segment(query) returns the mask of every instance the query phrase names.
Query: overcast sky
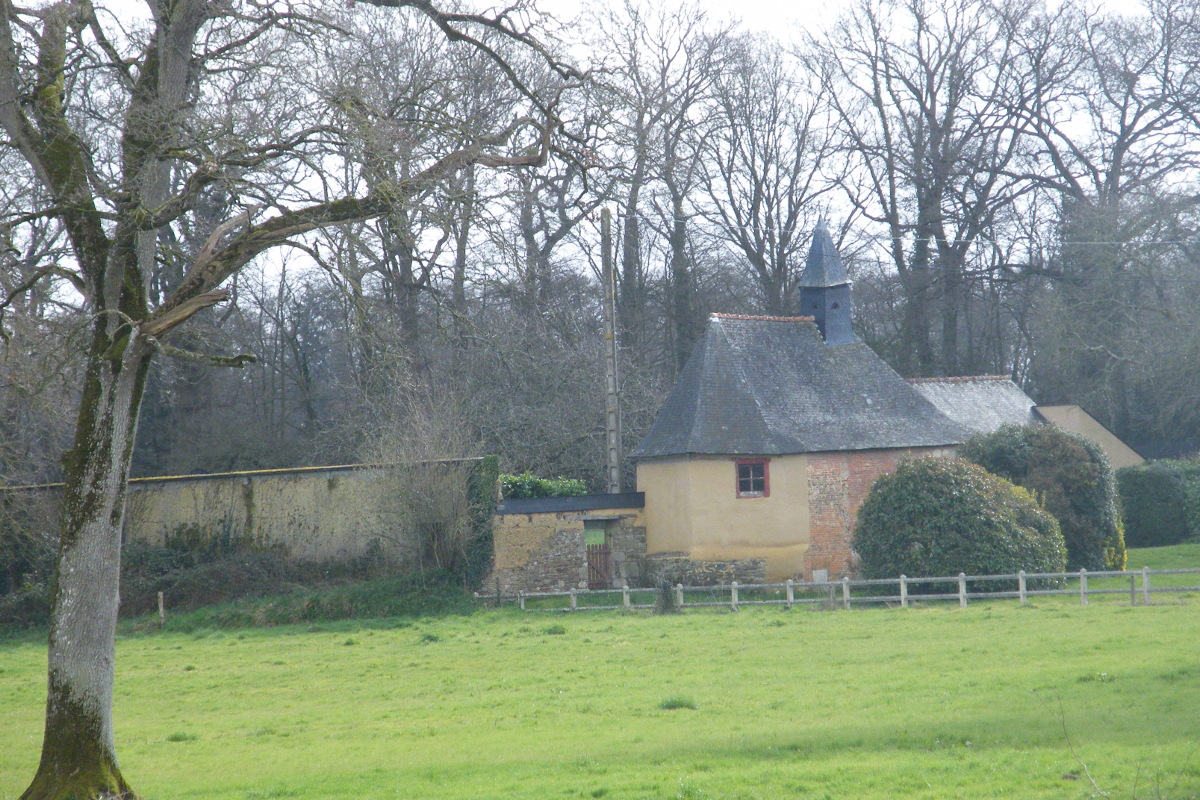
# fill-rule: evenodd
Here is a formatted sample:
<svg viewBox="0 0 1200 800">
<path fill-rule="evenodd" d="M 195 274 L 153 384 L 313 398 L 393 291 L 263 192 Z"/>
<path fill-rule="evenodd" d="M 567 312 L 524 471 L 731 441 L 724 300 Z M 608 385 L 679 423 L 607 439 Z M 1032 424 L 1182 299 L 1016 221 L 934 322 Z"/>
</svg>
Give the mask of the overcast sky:
<svg viewBox="0 0 1200 800">
<path fill-rule="evenodd" d="M 708 10 L 713 19 L 718 20 L 733 17 L 739 18 L 747 29 L 771 33 L 783 40 L 789 39 L 795 28 L 811 26 L 815 29 L 834 18 L 851 3 L 846 0 L 698 0 L 699 4 Z M 538 7 L 562 19 L 567 19 L 590 5 L 589 0 L 536 0 Z M 1140 8 L 1139 0 L 1092 0 L 1099 6 L 1123 13 L 1134 13 Z M 486 6 L 486 0 L 475 0 L 479 7 Z M 1055 7 L 1057 0 L 1048 0 L 1047 5 Z"/>
</svg>

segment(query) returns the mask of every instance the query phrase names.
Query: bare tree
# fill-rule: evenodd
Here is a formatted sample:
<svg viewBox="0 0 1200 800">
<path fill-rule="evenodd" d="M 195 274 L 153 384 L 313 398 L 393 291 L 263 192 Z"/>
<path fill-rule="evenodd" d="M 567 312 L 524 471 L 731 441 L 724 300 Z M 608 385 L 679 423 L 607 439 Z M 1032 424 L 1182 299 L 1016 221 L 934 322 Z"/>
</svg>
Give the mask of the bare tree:
<svg viewBox="0 0 1200 800">
<path fill-rule="evenodd" d="M 1023 121 L 1010 102 L 1027 90 L 1013 38 L 1020 15 L 1032 13 L 1027 4 L 966 0 L 932 5 L 921 0 L 863 0 L 813 47 L 815 69 L 819 69 L 838 117 L 844 151 L 853 159 L 854 169 L 843 183 L 854 206 L 880 227 L 878 246 L 899 278 L 903 299 L 898 356 L 903 373 L 955 375 L 978 359 L 965 352 L 960 338 L 971 293 L 1005 261 L 979 251 L 980 244 L 998 237 L 996 228 L 1031 186 L 1010 174 L 1022 161 Z"/>
<path fill-rule="evenodd" d="M 336 20 L 305 4 L 216 5 L 200 0 L 150 1 L 146 26 L 124 32 L 106 7 L 83 0 L 65 0 L 28 10 L 4 1 L 0 18 L 0 121 L 12 147 L 51 200 L 46 208 L 7 210 L 8 225 L 30 214 L 60 219 L 72 246 L 72 277 L 86 301 L 90 339 L 74 444 L 66 455 L 63 523 L 50 635 L 48 700 L 41 763 L 24 799 L 130 795 L 116 760 L 111 715 L 121 527 L 134 435 L 150 362 L 157 352 L 180 354 L 163 340 L 190 317 L 228 298 L 222 284 L 262 253 L 319 228 L 391 213 L 436 181 L 472 163 L 499 166 L 541 164 L 554 126 L 552 107 L 570 71 L 551 59 L 532 37 L 519 7 L 498 18 L 441 11 L 422 0 L 377 0 L 371 4 L 408 8 L 428 18 L 446 37 L 486 52 L 525 96 L 523 115 L 459 146 L 440 149 L 409 175 L 358 194 L 332 184 L 316 169 L 325 140 L 342 136 L 305 82 L 304 54 L 315 37 L 338 36 Z M 204 190 L 219 183 L 230 187 L 241 210 L 218 223 L 170 293 L 159 301 L 149 291 L 162 232 L 196 207 Z"/>
<path fill-rule="evenodd" d="M 594 12 L 589 42 L 603 57 L 596 76 L 610 104 L 611 130 L 604 150 L 617 177 L 621 196 L 619 293 L 622 341 L 628 352 L 646 361 L 651 323 L 648 310 L 650 278 L 647 261 L 655 249 L 665 250 L 668 269 L 667 346 L 672 364 L 685 360 L 698 333 L 695 293 L 688 229 L 693 213 L 690 205 L 702 171 L 701 150 L 712 116 L 706 104 L 714 81 L 722 66 L 731 25 L 715 25 L 698 5 L 655 6 L 629 1 Z M 657 234 L 663 247 L 655 248 L 645 234 Z"/>
<path fill-rule="evenodd" d="M 1170 353 L 1183 328 L 1172 321 L 1176 267 L 1187 262 L 1186 243 L 1197 203 L 1196 170 L 1200 163 L 1200 122 L 1194 110 L 1200 105 L 1200 13 L 1194 4 L 1167 0 L 1148 0 L 1144 15 L 1129 17 L 1100 13 L 1072 3 L 1022 29 L 1021 54 L 1040 91 L 1020 107 L 1040 168 L 1019 172 L 1019 177 L 1047 190 L 1058 207 L 1059 221 L 1047 265 L 1050 291 L 1041 300 L 1039 331 L 1042 346 L 1034 361 L 1034 386 L 1049 400 L 1082 402 L 1120 434 L 1134 433 L 1141 415 L 1137 374 Z"/>
<path fill-rule="evenodd" d="M 797 64 L 788 60 L 778 43 L 761 37 L 744 36 L 735 44 L 732 57 L 716 80 L 715 103 L 718 117 L 706 156 L 704 182 L 708 197 L 706 213 L 719 235 L 743 256 L 760 289 L 764 310 L 775 315 L 794 313 L 794 289 L 802 260 L 799 256 L 816 221 L 820 199 L 834 188 L 821 172 L 829 152 L 829 132 L 823 115 L 825 107 L 820 86 L 809 86 Z"/>
</svg>

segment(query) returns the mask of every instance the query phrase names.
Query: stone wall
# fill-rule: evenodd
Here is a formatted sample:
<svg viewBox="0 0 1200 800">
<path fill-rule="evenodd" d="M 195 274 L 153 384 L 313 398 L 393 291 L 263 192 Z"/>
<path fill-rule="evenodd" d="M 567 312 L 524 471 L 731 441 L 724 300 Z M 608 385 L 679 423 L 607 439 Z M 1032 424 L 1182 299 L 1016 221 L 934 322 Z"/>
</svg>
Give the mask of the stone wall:
<svg viewBox="0 0 1200 800">
<path fill-rule="evenodd" d="M 766 560 L 762 558 L 751 558 L 731 560 L 704 560 L 692 559 L 685 555 L 656 554 L 645 558 L 645 572 L 650 586 L 664 579 L 671 585 L 700 586 L 727 585 L 735 581 L 741 584 L 758 584 L 766 582 Z"/>
<path fill-rule="evenodd" d="M 419 544 L 404 523 L 403 488 L 412 468 L 381 465 L 354 465 L 131 479 L 128 487 L 124 532 L 125 540 L 159 547 L 170 543 L 189 546 L 276 551 L 292 559 L 309 561 L 347 561 L 369 554 L 383 554 L 400 569 L 416 562 Z M 61 484 L 7 489 L 14 500 L 23 504 L 46 503 L 56 509 L 61 503 Z M 479 458 L 459 461 L 466 472 L 478 466 Z"/>
<path fill-rule="evenodd" d="M 613 586 L 639 586 L 643 584 L 641 567 L 646 551 L 646 529 L 641 523 L 641 506 L 605 508 L 604 496 L 593 495 L 582 498 L 547 498 L 542 511 L 537 501 L 509 501 L 498 509 L 493 529 L 494 545 L 493 573 L 485 580 L 483 592 L 498 590 L 505 593 L 586 589 L 588 585 L 588 570 L 585 543 L 585 529 L 589 523 L 603 526 L 612 557 Z M 635 495 L 614 495 L 626 502 Z"/>
<path fill-rule="evenodd" d="M 400 524 L 403 471 L 384 466 L 367 466 L 263 471 L 130 481 L 125 528 L 126 539 L 159 546 L 175 541 L 186 544 L 199 544 L 218 539 L 235 546 L 279 549 L 293 559 L 315 561 L 346 561 L 376 550 L 385 553 L 401 565 L 415 560 L 418 545 Z"/>
<path fill-rule="evenodd" d="M 854 573 L 856 565 L 851 543 L 857 512 L 875 480 L 882 474 L 893 472 L 902 458 L 933 454 L 950 455 L 953 448 L 915 448 L 910 449 L 848 451 L 810 454 L 808 479 L 809 497 L 810 541 L 805 567 L 808 577 L 812 577 L 814 571 L 826 570 L 828 579 Z"/>
</svg>

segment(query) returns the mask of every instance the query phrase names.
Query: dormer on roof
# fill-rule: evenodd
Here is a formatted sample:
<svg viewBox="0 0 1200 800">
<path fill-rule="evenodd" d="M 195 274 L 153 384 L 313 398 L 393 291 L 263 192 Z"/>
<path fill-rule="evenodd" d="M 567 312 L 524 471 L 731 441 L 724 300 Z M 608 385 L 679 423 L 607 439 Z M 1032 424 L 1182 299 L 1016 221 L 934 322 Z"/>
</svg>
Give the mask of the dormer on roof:
<svg viewBox="0 0 1200 800">
<path fill-rule="evenodd" d="M 857 340 L 852 328 L 852 309 L 851 286 L 834 243 L 822 218 L 818 222 L 800 281 L 800 313 L 814 317 L 818 329 L 827 345 L 843 344 Z"/>
</svg>

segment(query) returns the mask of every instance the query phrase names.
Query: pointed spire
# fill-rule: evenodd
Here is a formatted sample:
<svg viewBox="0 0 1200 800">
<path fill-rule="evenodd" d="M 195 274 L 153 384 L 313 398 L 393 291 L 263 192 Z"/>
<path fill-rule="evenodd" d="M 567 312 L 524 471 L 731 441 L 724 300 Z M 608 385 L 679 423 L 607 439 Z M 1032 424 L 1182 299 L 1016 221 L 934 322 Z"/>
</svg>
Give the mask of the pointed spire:
<svg viewBox="0 0 1200 800">
<path fill-rule="evenodd" d="M 800 314 L 812 316 L 821 335 L 827 344 L 833 345 L 856 341 L 852 326 L 852 302 L 850 282 L 842 265 L 840 257 L 822 217 L 818 222 L 813 235 L 813 240 L 799 285 Z"/>
<path fill-rule="evenodd" d="M 824 288 L 848 284 L 850 282 L 842 265 L 840 257 L 822 215 L 819 219 L 814 231 L 813 238 L 799 285 L 810 288 Z"/>
</svg>

